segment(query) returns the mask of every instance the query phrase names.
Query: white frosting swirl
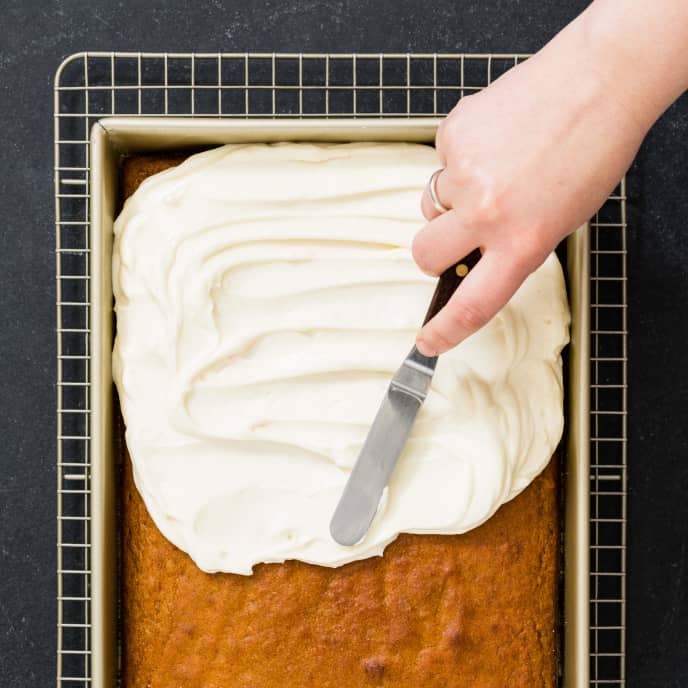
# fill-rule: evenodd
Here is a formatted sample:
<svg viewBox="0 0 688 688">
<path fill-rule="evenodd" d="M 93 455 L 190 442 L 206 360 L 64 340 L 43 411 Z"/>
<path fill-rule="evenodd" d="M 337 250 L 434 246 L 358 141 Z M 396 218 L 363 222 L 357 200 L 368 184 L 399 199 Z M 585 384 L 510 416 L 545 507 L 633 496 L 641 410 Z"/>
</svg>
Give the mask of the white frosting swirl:
<svg viewBox="0 0 688 688">
<path fill-rule="evenodd" d="M 205 570 L 250 574 L 254 563 L 297 559 L 331 567 L 378 554 L 401 532 L 461 533 L 480 524 L 524 488 L 544 468 L 560 439 L 563 424 L 561 350 L 568 339 L 569 318 L 561 267 L 553 254 L 524 284 L 498 316 L 476 335 L 440 359 L 431 389 L 368 536 L 353 548 L 338 546 L 329 535 L 328 523 L 390 378 L 410 348 L 435 284 L 415 267 L 408 248 L 423 220 L 418 209 L 421 190 L 439 161 L 433 148 L 419 144 L 360 143 L 356 144 L 230 145 L 195 155 L 181 165 L 147 179 L 126 204 L 115 224 L 114 277 L 117 325 L 113 364 L 138 489 L 161 532 Z"/>
</svg>

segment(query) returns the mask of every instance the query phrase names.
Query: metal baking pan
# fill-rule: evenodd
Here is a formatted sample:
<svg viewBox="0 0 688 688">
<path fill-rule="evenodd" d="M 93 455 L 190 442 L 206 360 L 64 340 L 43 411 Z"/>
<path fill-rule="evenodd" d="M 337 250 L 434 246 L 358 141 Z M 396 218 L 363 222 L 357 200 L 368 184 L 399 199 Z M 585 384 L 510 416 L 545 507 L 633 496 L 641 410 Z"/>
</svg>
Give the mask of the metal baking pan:
<svg viewBox="0 0 688 688">
<path fill-rule="evenodd" d="M 105 688 L 116 685 L 118 667 L 117 628 L 117 539 L 115 514 L 117 477 L 117 464 L 111 357 L 113 338 L 113 302 L 111 272 L 113 224 L 118 203 L 119 166 L 122 155 L 165 150 L 197 149 L 233 142 L 314 141 L 400 141 L 432 143 L 440 118 L 397 119 L 220 120 L 177 118 L 111 118 L 101 119 L 92 129 L 90 141 L 90 162 L 91 292 L 90 296 L 91 340 L 91 449 L 92 625 L 91 632 L 92 686 Z M 567 282 L 572 315 L 571 343 L 568 349 L 564 536 L 565 544 L 564 600 L 563 681 L 564 688 L 583 688 L 589 685 L 589 520 L 589 230 L 583 226 L 567 240 Z"/>
</svg>

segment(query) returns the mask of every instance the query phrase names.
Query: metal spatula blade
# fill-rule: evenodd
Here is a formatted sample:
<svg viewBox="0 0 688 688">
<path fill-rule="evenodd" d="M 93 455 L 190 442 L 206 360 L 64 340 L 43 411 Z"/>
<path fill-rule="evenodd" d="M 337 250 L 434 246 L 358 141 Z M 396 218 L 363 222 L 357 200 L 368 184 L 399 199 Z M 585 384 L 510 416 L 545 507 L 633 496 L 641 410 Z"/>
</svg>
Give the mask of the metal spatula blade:
<svg viewBox="0 0 688 688">
<path fill-rule="evenodd" d="M 353 546 L 365 536 L 375 516 L 384 489 L 403 450 L 417 415 L 430 387 L 437 359 L 424 356 L 414 347 L 392 379 L 337 506 L 330 524 L 330 532 L 334 540 L 342 545 Z M 444 272 L 441 276 L 425 318 L 424 323 L 431 319 L 445 305 L 460 283 L 480 258 L 480 252 L 476 250 L 467 257 Z"/>
<path fill-rule="evenodd" d="M 414 347 L 391 382 L 369 432 L 333 517 L 330 526 L 331 535 L 339 544 L 351 546 L 357 543 L 367 532 L 376 513 L 381 496 L 407 440 L 418 412 L 424 400 L 431 382 L 437 359 L 424 357 Z"/>
</svg>

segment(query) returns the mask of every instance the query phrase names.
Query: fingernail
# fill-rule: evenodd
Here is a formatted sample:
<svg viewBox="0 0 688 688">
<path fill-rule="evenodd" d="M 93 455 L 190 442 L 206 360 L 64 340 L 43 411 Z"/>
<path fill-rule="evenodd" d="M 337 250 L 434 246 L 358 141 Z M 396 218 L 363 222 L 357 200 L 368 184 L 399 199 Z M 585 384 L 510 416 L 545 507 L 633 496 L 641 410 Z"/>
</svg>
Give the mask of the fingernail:
<svg viewBox="0 0 688 688">
<path fill-rule="evenodd" d="M 421 337 L 418 337 L 416 341 L 416 347 L 421 354 L 427 357 L 433 357 L 438 355 L 436 350 Z"/>
</svg>

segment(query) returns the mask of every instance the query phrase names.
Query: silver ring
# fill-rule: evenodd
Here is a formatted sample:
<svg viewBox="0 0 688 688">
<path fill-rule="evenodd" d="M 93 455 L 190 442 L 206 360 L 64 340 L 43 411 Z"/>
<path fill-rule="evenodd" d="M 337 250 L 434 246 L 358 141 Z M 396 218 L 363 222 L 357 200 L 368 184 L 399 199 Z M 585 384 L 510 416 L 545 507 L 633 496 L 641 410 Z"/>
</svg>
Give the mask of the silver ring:
<svg viewBox="0 0 688 688">
<path fill-rule="evenodd" d="M 440 173 L 444 171 L 444 168 L 441 168 L 432 173 L 428 183 L 428 190 L 430 199 L 433 206 L 439 213 L 444 213 L 450 210 L 450 208 L 446 207 L 439 199 L 437 191 L 437 179 Z"/>
</svg>

